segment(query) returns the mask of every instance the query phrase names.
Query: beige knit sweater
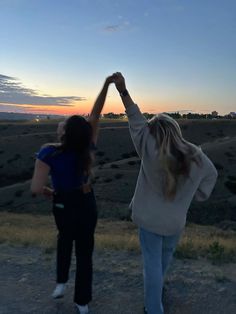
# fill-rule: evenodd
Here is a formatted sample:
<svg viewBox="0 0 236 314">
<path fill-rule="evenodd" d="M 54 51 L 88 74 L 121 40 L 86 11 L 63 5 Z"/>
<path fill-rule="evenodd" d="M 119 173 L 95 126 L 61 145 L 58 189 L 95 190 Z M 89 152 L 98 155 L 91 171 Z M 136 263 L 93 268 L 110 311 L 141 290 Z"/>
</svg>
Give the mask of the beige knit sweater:
<svg viewBox="0 0 236 314">
<path fill-rule="evenodd" d="M 202 152 L 200 148 L 196 147 L 201 158 L 202 162 L 201 167 L 196 165 L 196 163 L 192 163 L 189 176 L 178 183 L 177 193 L 174 200 L 170 201 L 165 199 L 162 191 L 161 174 L 162 170 L 158 162 L 158 149 L 156 146 L 156 141 L 150 133 L 147 121 L 140 111 L 137 105 L 133 104 L 126 111 L 129 121 L 130 133 L 137 152 L 141 160 L 141 165 L 134 194 L 130 206 L 132 210 L 132 219 L 138 226 L 155 233 L 162 235 L 173 235 L 179 233 L 184 228 L 186 221 L 186 216 L 191 202 L 194 198 L 198 201 L 205 201 L 210 195 L 216 182 L 217 172 L 213 164 L 206 155 Z"/>
</svg>

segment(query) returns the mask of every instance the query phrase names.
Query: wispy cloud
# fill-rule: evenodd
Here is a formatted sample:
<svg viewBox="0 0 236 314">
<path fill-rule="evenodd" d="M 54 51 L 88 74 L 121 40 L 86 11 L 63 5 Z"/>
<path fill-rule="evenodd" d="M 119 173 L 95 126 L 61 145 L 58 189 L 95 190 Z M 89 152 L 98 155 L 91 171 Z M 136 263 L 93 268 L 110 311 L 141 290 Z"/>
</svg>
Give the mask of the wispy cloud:
<svg viewBox="0 0 236 314">
<path fill-rule="evenodd" d="M 70 103 L 85 100 L 85 98 L 77 96 L 62 96 L 56 97 L 48 95 L 41 95 L 38 91 L 28 88 L 23 85 L 19 79 L 12 77 L 0 74 L 0 104 L 7 104 L 28 105 L 26 104 L 33 105 L 58 106 L 74 106 Z"/>
<path fill-rule="evenodd" d="M 111 24 L 104 27 L 103 30 L 104 32 L 113 33 L 120 31 L 121 31 L 128 28 L 130 26 L 130 22 L 128 21 L 123 21 L 122 23 L 116 24 Z M 121 16 L 120 16 L 117 18 L 121 20 L 124 18 Z"/>
<path fill-rule="evenodd" d="M 106 32 L 116 32 L 120 30 L 120 25 L 109 25 L 105 27 L 104 30 Z"/>
</svg>

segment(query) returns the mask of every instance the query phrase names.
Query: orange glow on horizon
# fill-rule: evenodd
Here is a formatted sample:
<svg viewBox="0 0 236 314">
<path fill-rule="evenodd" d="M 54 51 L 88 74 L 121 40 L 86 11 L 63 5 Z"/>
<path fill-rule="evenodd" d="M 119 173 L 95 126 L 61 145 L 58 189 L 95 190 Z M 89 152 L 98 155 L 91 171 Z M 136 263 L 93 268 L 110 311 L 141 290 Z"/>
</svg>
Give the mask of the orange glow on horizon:
<svg viewBox="0 0 236 314">
<path fill-rule="evenodd" d="M 21 109 L 25 113 L 41 114 L 65 115 L 71 115 L 76 114 L 83 115 L 89 114 L 93 106 L 93 102 L 88 103 L 87 101 L 82 101 L 75 103 L 70 106 L 54 106 L 23 104 L 20 105 L 16 104 L 9 104 L 9 111 L 14 108 L 17 108 L 17 112 L 21 112 L 18 110 Z M 139 105 L 142 112 L 157 113 L 167 111 L 171 111 L 174 105 L 159 103 L 155 101 L 150 101 L 138 99 L 137 104 Z M 125 111 L 124 105 L 123 105 L 121 100 L 119 98 L 114 100 L 108 99 L 103 108 L 102 113 L 107 113 L 111 112 L 116 113 L 124 113 Z"/>
<path fill-rule="evenodd" d="M 92 109 L 93 103 L 88 104 L 87 102 L 81 101 L 80 103 L 74 104 L 70 106 L 55 106 L 37 105 L 23 104 L 19 105 L 17 104 L 13 104 L 9 105 L 9 111 L 14 111 L 15 108 L 17 108 L 17 112 L 20 112 L 19 109 L 23 109 L 22 110 L 21 112 L 28 113 L 39 114 L 43 114 L 66 115 L 70 115 L 77 114 L 81 115 L 85 114 L 85 115 L 90 113 L 91 109 Z M 110 104 L 105 104 L 104 108 L 102 112 L 103 113 L 113 112 L 116 113 L 120 113 L 124 112 L 124 106 L 120 103 L 108 103 Z"/>
<path fill-rule="evenodd" d="M 84 115 L 89 114 L 92 108 L 92 105 L 86 105 L 80 105 L 68 107 L 60 106 L 36 106 L 32 107 L 27 110 L 28 113 L 50 114 L 61 115 L 70 115 L 77 114 L 81 115 L 86 114 Z M 124 108 L 122 105 L 118 105 L 112 104 L 113 105 L 105 106 L 104 108 L 102 112 L 102 113 L 106 113 L 110 112 L 119 113 L 124 112 Z"/>
</svg>

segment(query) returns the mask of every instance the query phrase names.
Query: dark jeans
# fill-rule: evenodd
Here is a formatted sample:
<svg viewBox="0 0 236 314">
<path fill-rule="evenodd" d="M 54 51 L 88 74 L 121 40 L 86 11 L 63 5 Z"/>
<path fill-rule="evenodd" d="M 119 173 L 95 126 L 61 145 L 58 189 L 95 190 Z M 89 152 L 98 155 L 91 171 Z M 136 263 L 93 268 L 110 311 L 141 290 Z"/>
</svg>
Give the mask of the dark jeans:
<svg viewBox="0 0 236 314">
<path fill-rule="evenodd" d="M 77 304 L 84 305 L 90 302 L 92 298 L 92 256 L 94 245 L 94 235 L 97 219 L 96 203 L 93 191 L 86 194 L 79 190 L 66 192 L 59 192 L 55 193 L 53 201 L 53 212 L 58 230 L 57 249 L 57 283 L 66 283 L 68 279 L 73 245 L 73 241 L 75 241 L 76 267 L 75 289 L 74 296 L 74 300 Z"/>
</svg>

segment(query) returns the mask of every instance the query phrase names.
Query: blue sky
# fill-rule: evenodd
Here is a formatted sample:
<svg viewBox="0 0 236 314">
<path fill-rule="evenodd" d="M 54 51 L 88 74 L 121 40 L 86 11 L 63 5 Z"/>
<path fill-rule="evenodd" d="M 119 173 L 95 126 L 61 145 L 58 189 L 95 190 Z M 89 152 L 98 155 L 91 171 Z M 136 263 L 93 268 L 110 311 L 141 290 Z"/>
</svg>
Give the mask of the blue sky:
<svg viewBox="0 0 236 314">
<path fill-rule="evenodd" d="M 236 0 L 197 0 L 142 0 L 138 1 L 124 0 L 113 1 L 105 0 L 66 0 L 0 0 L 0 86 L 4 92 L 0 93 L 0 110 L 37 111 L 70 113 L 74 112 L 85 113 L 89 111 L 106 76 L 116 71 L 121 71 L 126 78 L 129 91 L 142 110 L 152 112 L 189 110 L 206 113 L 215 110 L 222 114 L 236 110 Z M 113 111 L 122 112 L 124 110 L 114 87 L 111 87 L 104 112 Z"/>
</svg>

